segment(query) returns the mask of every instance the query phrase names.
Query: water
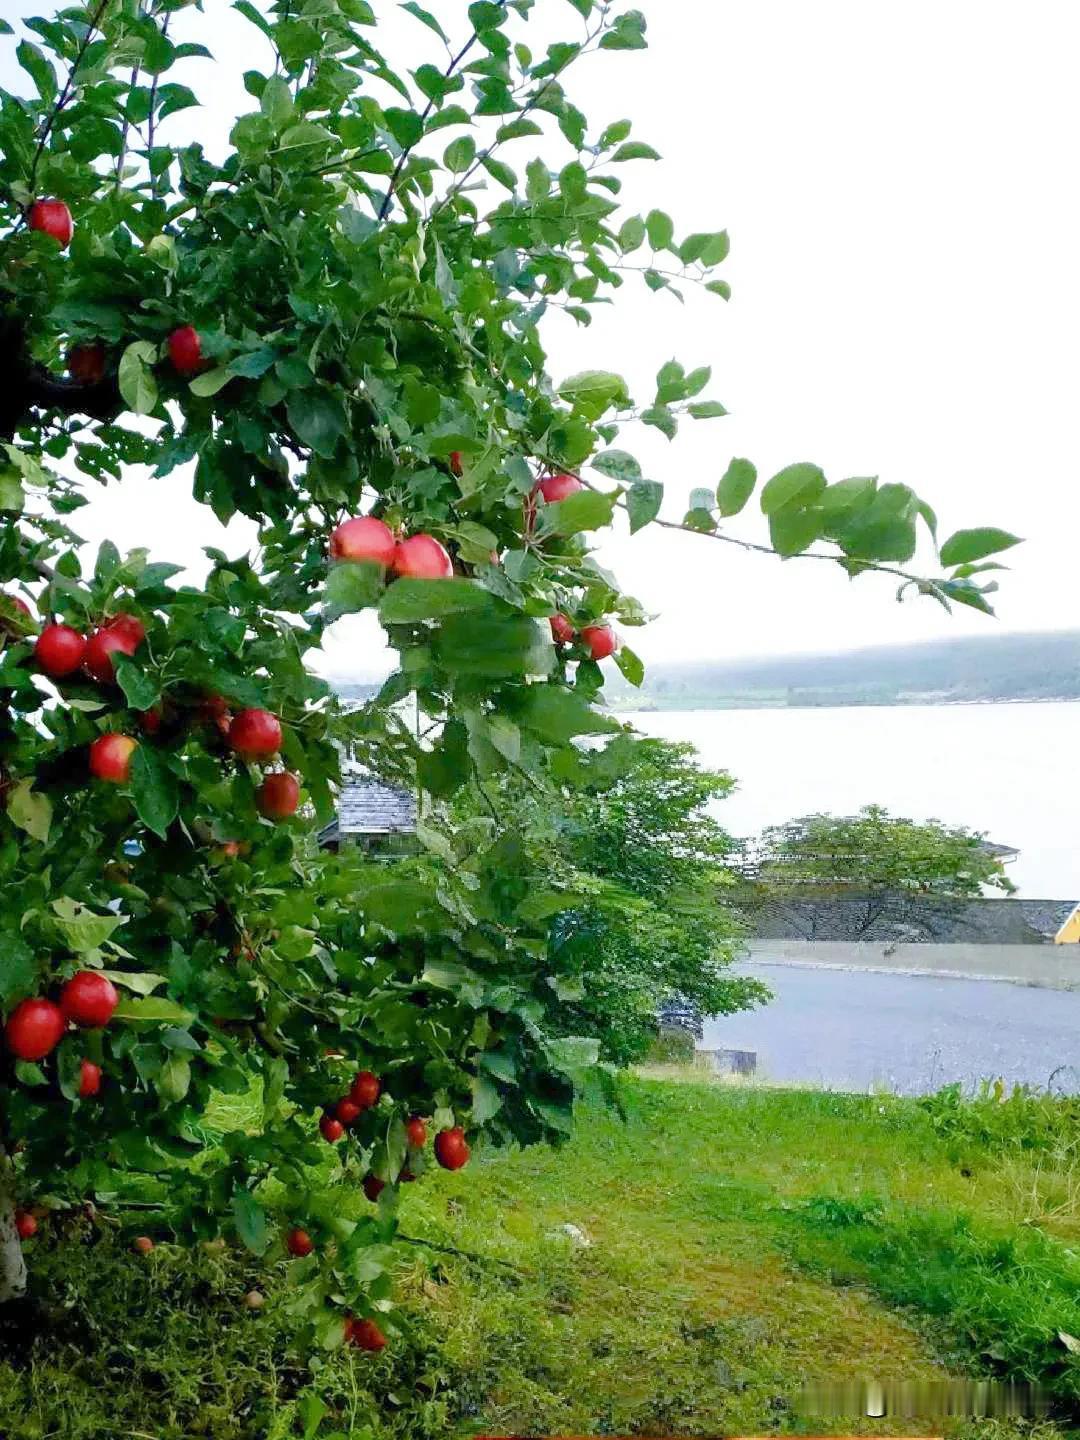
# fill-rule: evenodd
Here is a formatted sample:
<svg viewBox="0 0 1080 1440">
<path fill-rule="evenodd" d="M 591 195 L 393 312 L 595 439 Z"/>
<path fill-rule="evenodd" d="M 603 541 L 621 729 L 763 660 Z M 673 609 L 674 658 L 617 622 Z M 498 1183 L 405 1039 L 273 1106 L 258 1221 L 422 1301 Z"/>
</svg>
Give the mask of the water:
<svg viewBox="0 0 1080 1440">
<path fill-rule="evenodd" d="M 730 770 L 740 788 L 717 807 L 717 815 L 732 835 L 752 835 L 767 826 L 819 810 L 847 815 L 872 802 L 914 819 L 934 818 L 986 832 L 991 840 L 1020 849 L 1008 870 L 1021 895 L 1031 898 L 1080 899 L 1080 702 L 1018 704 L 648 712 L 627 717 L 645 734 L 693 742 L 706 766 Z"/>
</svg>

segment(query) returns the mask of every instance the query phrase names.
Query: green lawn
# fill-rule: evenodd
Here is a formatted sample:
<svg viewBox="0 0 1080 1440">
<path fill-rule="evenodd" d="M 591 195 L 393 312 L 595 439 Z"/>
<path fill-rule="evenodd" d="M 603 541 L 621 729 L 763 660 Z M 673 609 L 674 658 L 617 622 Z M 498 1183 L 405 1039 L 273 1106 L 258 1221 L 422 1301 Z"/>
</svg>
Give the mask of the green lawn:
<svg viewBox="0 0 1080 1440">
<path fill-rule="evenodd" d="M 382 1357 L 298 1357 L 290 1344 L 287 1281 L 277 1279 L 265 1310 L 251 1315 L 240 1301 L 259 1273 L 234 1256 L 186 1255 L 165 1245 L 140 1262 L 107 1243 L 41 1253 L 43 1339 L 0 1368 L 0 1432 L 13 1439 L 212 1436 L 218 1440 L 337 1435 L 363 1440 L 483 1433 L 709 1435 L 738 1433 L 939 1434 L 943 1423 L 800 1416 L 793 1402 L 805 1381 L 850 1378 L 921 1380 L 976 1373 L 1039 1377 L 1054 1386 L 1063 1406 L 1080 1405 L 1080 1363 L 1056 1333 L 1080 1335 L 1080 1212 L 1074 1114 L 1054 1112 L 1037 1134 L 1031 1119 L 1002 1107 L 933 1115 L 909 1101 L 691 1083 L 672 1075 L 625 1083 L 625 1118 L 586 1109 L 576 1139 L 562 1150 L 479 1157 L 464 1171 L 405 1188 L 401 1213 L 403 1233 L 446 1248 L 411 1247 L 400 1277 L 404 1326 Z M 1075 1431 L 980 1424 L 946 1434 L 1057 1436 Z M 568 1223 L 583 1232 L 587 1246 L 560 1231 Z M 350 1194 L 343 1209 L 366 1204 Z"/>
</svg>

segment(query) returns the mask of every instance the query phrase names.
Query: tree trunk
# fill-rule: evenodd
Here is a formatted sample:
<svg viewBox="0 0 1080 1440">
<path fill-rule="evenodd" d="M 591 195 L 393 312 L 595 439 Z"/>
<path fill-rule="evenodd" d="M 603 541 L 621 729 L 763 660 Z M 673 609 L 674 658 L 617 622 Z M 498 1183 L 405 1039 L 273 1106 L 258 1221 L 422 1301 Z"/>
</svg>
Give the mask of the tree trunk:
<svg viewBox="0 0 1080 1440">
<path fill-rule="evenodd" d="M 0 1146 L 0 1304 L 21 1298 L 26 1294 L 27 1274 L 20 1240 L 15 1227 L 15 1209 L 14 1176 L 11 1164 L 4 1150 Z"/>
</svg>

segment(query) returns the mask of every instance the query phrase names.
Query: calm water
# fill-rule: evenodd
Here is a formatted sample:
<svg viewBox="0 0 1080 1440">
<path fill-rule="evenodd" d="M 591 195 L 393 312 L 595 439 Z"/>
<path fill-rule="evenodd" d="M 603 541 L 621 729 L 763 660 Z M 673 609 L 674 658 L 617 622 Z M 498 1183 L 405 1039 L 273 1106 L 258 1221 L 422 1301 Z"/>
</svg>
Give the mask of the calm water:
<svg viewBox="0 0 1080 1440">
<path fill-rule="evenodd" d="M 1031 898 L 1080 899 L 1080 701 L 1062 703 L 710 711 L 643 713 L 627 717 L 646 734 L 693 742 L 706 765 L 728 769 L 738 781 L 738 790 L 716 810 L 729 832 L 748 836 L 766 826 L 818 810 L 848 814 L 871 802 L 918 820 L 931 817 L 985 831 L 992 840 L 1020 849 L 1009 870 L 1022 895 Z"/>
</svg>

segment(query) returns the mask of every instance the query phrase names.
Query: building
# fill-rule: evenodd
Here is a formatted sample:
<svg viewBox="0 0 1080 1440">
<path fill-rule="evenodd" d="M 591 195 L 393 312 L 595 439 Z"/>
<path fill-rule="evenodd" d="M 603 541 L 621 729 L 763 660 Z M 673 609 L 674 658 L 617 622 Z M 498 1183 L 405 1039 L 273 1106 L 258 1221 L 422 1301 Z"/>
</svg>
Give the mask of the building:
<svg viewBox="0 0 1080 1440">
<path fill-rule="evenodd" d="M 416 795 L 411 791 L 365 774 L 355 774 L 345 778 L 339 795 L 337 818 L 320 831 L 318 839 L 323 848 L 338 851 L 344 845 L 355 844 L 374 854 L 389 856 L 413 852 L 417 822 Z"/>
</svg>

